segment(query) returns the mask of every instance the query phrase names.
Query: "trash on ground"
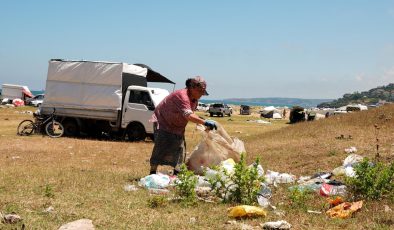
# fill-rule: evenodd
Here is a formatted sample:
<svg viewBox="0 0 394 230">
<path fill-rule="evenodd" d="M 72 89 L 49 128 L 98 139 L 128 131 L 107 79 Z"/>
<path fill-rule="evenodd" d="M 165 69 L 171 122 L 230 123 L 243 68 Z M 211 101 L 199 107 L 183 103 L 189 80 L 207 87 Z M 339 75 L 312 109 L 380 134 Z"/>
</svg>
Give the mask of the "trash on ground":
<svg viewBox="0 0 394 230">
<path fill-rule="evenodd" d="M 294 182 L 296 178 L 294 175 L 286 173 L 281 173 L 269 170 L 267 170 L 265 177 L 265 182 L 268 184 L 272 184 L 276 185 L 276 183 L 292 183 Z"/>
<path fill-rule="evenodd" d="M 331 197 L 327 198 L 327 201 L 330 205 L 330 207 L 334 207 L 344 202 L 343 198 L 341 196 L 337 196 L 335 197 Z"/>
<path fill-rule="evenodd" d="M 55 212 L 53 211 L 55 210 L 53 206 L 50 206 L 44 210 L 44 212 L 49 213 Z"/>
<path fill-rule="evenodd" d="M 260 225 L 264 229 L 290 229 L 291 227 L 291 223 L 290 225 L 287 221 L 281 220 L 273 222 L 266 222 Z"/>
<path fill-rule="evenodd" d="M 333 185 L 325 183 L 321 185 L 320 191 L 320 195 L 325 196 L 331 196 L 336 195 L 345 196 L 347 192 L 346 191 L 346 186 L 344 185 Z"/>
<path fill-rule="evenodd" d="M 353 146 L 348 148 L 347 149 L 346 147 L 345 152 L 349 154 L 354 153 L 358 152 L 357 151 L 357 148 Z"/>
<path fill-rule="evenodd" d="M 2 222 L 8 224 L 14 224 L 19 222 L 23 219 L 20 216 L 14 213 L 10 213 L 12 214 L 7 214 L 3 216 Z"/>
<path fill-rule="evenodd" d="M 128 192 L 133 191 L 137 191 L 138 189 L 135 185 L 127 184 L 124 186 L 124 190 Z"/>
<path fill-rule="evenodd" d="M 241 205 L 233 207 L 232 207 L 228 209 L 228 216 L 231 217 L 235 218 L 250 217 L 264 216 L 264 218 L 267 214 L 265 210 L 263 208 L 254 206 L 246 205 Z"/>
<path fill-rule="evenodd" d="M 218 129 L 215 131 L 206 132 L 204 127 L 198 126 L 197 127 L 201 132 L 202 138 L 200 142 L 197 146 L 192 152 L 190 157 L 187 162 L 188 169 L 195 172 L 197 174 L 203 174 L 204 167 L 210 167 L 215 166 L 228 159 L 231 158 L 236 162 L 239 162 L 241 153 L 246 152 L 244 144 L 242 141 L 235 137 L 231 138 L 221 125 L 217 122 Z"/>
<path fill-rule="evenodd" d="M 321 214 L 322 212 L 321 211 L 307 210 L 308 213 L 317 214 Z"/>
<path fill-rule="evenodd" d="M 270 202 L 269 200 L 272 196 L 272 191 L 266 184 L 262 183 L 261 186 L 261 188 L 257 195 L 257 200 L 260 206 L 264 208 L 268 208 L 270 206 Z"/>
<path fill-rule="evenodd" d="M 350 166 L 354 166 L 352 165 L 359 163 L 363 160 L 363 157 L 357 154 L 351 154 L 344 160 L 343 165 L 345 167 Z"/>
<path fill-rule="evenodd" d="M 351 217 L 352 214 L 358 210 L 362 208 L 363 203 L 362 199 L 361 201 L 351 203 L 347 202 L 342 203 L 326 211 L 326 214 L 332 218 L 341 218 L 343 219 Z"/>
<path fill-rule="evenodd" d="M 82 230 L 80 229 L 87 230 L 94 230 L 95 228 L 92 222 L 92 220 L 88 219 L 82 219 L 75 221 L 67 223 L 67 224 L 61 226 L 58 230 Z"/>
<path fill-rule="evenodd" d="M 247 122 L 252 122 L 260 124 L 271 124 L 271 122 L 267 121 L 265 121 L 260 119 L 258 120 L 247 120 Z"/>
<path fill-rule="evenodd" d="M 158 189 L 165 188 L 170 184 L 170 177 L 167 175 L 159 173 L 160 174 L 152 174 L 140 179 L 139 184 L 141 186 L 150 189 L 150 188 L 154 188 Z"/>
</svg>

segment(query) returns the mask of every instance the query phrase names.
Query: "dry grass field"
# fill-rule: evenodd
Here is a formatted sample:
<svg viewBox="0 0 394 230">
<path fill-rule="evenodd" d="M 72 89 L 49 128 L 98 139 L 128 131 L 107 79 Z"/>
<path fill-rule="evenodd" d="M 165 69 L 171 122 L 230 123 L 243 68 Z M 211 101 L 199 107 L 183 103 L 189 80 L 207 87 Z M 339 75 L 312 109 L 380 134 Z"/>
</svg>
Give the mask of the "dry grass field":
<svg viewBox="0 0 394 230">
<path fill-rule="evenodd" d="M 137 143 L 103 140 L 68 138 L 53 139 L 46 136 L 38 135 L 22 137 L 16 135 L 16 128 L 19 122 L 33 116 L 20 112 L 35 109 L 30 107 L 16 109 L 0 108 L 0 211 L 4 214 L 15 212 L 23 218 L 23 222 L 13 225 L 0 223 L 0 229 L 21 229 L 23 223 L 29 229 L 56 229 L 65 223 L 84 218 L 91 219 L 97 229 L 225 229 L 229 227 L 226 223 L 230 219 L 227 215 L 228 204 L 207 203 L 201 202 L 192 207 L 186 207 L 171 201 L 164 207 L 152 208 L 148 207 L 149 193 L 144 189 L 128 192 L 123 189 L 126 184 L 136 184 L 136 180 L 147 175 L 149 171 L 149 158 L 154 144 L 150 141 Z M 246 121 L 260 119 L 254 115 L 213 118 L 221 123 L 231 136 L 235 136 L 244 141 L 247 152 L 247 162 L 251 163 L 256 157 L 260 157 L 263 169 L 291 173 L 297 176 L 305 176 L 324 171 L 329 171 L 341 165 L 346 156 L 344 149 L 354 145 L 360 155 L 374 158 L 376 151 L 376 134 L 375 123 L 379 126 L 379 142 L 382 161 L 394 161 L 394 104 L 371 110 L 336 116 L 332 116 L 327 119 L 290 125 L 284 120 L 274 121 L 269 125 Z M 305 203 L 309 210 L 322 211 L 322 214 L 313 214 L 289 205 L 288 184 L 273 188 L 272 204 L 284 212 L 285 216 L 278 216 L 269 210 L 266 218 L 244 219 L 239 221 L 253 226 L 268 221 L 286 220 L 296 229 L 394 229 L 394 211 L 385 211 L 385 205 L 394 210 L 394 200 L 366 201 L 362 209 L 349 219 L 331 219 L 324 214 L 327 209 L 326 199 L 316 194 Z M 193 124 L 188 124 L 186 137 L 189 153 L 199 143 L 200 135 Z M 341 135 L 347 137 L 351 134 L 352 139 L 336 139 Z M 49 207 L 55 208 L 52 212 L 44 211 Z M 167 171 L 164 167 L 158 170 Z"/>
</svg>

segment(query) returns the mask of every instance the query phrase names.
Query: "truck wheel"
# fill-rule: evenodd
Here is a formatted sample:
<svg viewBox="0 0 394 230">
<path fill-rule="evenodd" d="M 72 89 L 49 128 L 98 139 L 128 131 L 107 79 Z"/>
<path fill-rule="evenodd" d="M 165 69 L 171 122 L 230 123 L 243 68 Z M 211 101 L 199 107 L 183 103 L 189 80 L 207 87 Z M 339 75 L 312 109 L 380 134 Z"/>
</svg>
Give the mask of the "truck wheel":
<svg viewBox="0 0 394 230">
<path fill-rule="evenodd" d="M 64 130 L 64 134 L 67 136 L 78 136 L 80 133 L 79 127 L 76 121 L 72 120 L 65 120 L 63 123 Z"/>
<path fill-rule="evenodd" d="M 223 117 L 224 115 L 224 113 L 220 113 L 220 117 Z"/>
<path fill-rule="evenodd" d="M 144 128 L 141 124 L 135 123 L 131 124 L 130 124 L 127 129 L 128 140 L 131 141 L 141 141 L 145 140 L 146 136 L 146 133 Z"/>
<path fill-rule="evenodd" d="M 210 113 L 210 117 L 213 117 L 213 113 Z"/>
</svg>

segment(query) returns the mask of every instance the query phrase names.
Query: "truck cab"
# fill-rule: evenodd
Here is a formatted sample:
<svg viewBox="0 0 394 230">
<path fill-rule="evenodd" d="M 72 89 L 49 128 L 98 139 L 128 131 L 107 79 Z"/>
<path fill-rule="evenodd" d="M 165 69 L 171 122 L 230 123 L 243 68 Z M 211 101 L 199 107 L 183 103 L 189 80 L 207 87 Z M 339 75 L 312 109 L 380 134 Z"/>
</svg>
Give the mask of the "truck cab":
<svg viewBox="0 0 394 230">
<path fill-rule="evenodd" d="M 153 88 L 138 86 L 129 86 L 126 93 L 123 107 L 122 116 L 121 127 L 125 129 L 129 140 L 136 141 L 143 140 L 147 135 L 152 137 L 154 132 L 153 125 L 150 121 L 152 117 L 154 110 L 157 106 L 169 93 L 167 90 L 158 88 Z"/>
</svg>

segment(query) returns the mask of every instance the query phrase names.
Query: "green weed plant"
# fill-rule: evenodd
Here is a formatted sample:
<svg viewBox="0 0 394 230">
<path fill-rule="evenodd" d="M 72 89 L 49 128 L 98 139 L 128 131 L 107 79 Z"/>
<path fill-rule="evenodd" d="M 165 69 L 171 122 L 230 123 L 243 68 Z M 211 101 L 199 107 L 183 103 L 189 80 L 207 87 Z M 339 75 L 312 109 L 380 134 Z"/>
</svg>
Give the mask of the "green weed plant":
<svg viewBox="0 0 394 230">
<path fill-rule="evenodd" d="M 190 205 L 194 205 L 197 201 L 197 197 L 195 189 L 197 184 L 197 178 L 195 174 L 191 171 L 188 170 L 185 164 L 181 164 L 180 171 L 178 175 L 176 184 L 175 185 L 175 191 L 177 196 L 180 197 L 181 201 L 188 206 Z"/>
<path fill-rule="evenodd" d="M 234 165 L 234 173 L 231 174 L 222 168 L 215 168 L 220 171 L 212 177 L 207 180 L 211 185 L 215 194 L 225 203 L 233 203 L 246 204 L 251 205 L 257 203 L 257 195 L 260 190 L 261 184 L 264 180 L 264 177 L 258 175 L 258 167 L 260 160 L 257 158 L 251 166 L 247 166 L 245 159 L 245 154 L 241 154 L 240 162 Z"/>
<path fill-rule="evenodd" d="M 393 199 L 394 189 L 394 161 L 389 164 L 385 164 L 381 162 L 371 163 L 368 158 L 364 158 L 362 162 L 358 164 L 354 167 L 355 173 L 355 177 L 349 177 L 345 179 L 347 183 L 350 191 L 356 198 L 364 198 L 373 200 L 377 200 L 390 195 Z"/>
</svg>

